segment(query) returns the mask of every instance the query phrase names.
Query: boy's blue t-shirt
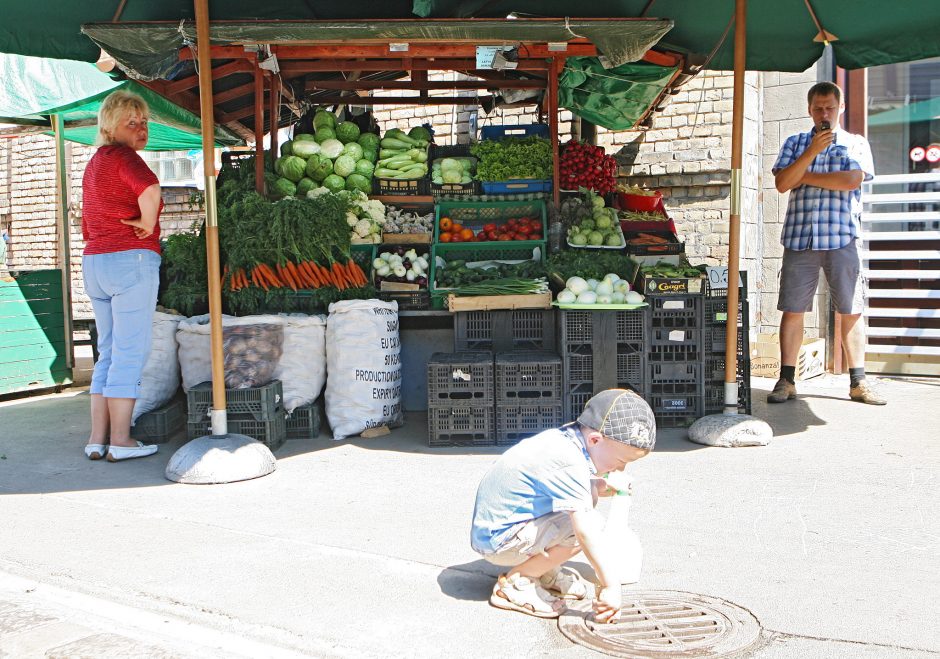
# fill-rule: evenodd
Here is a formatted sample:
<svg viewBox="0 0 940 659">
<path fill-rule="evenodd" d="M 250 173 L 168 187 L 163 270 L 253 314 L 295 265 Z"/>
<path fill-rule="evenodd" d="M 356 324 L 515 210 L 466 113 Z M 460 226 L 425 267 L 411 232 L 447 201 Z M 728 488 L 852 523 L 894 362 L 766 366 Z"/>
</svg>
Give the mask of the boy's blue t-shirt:
<svg viewBox="0 0 940 659">
<path fill-rule="evenodd" d="M 476 497 L 471 535 L 471 546 L 475 551 L 485 554 L 494 553 L 512 534 L 517 525 L 554 512 L 589 510 L 593 508 L 591 478 L 596 472 L 589 456 L 579 429 L 573 425 L 555 429 L 550 429 L 524 440 L 507 450 L 489 470 L 480 483 Z"/>
</svg>

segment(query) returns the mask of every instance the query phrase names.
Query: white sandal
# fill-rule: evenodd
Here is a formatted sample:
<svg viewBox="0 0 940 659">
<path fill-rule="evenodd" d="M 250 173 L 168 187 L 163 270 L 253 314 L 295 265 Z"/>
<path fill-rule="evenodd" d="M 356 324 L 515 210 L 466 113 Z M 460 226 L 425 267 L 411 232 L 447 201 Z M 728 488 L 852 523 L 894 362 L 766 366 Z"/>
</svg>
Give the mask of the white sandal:
<svg viewBox="0 0 940 659">
<path fill-rule="evenodd" d="M 103 458 L 108 454 L 109 444 L 87 444 L 84 448 L 85 455 L 91 460 L 99 460 Z"/>
<path fill-rule="evenodd" d="M 558 618 L 564 607 L 561 600 L 553 596 L 531 579 L 517 574 L 510 578 L 502 574 L 498 579 L 489 601 L 492 606 L 506 610 L 511 610 L 542 618 Z"/>
<path fill-rule="evenodd" d="M 562 598 L 580 600 L 585 598 L 588 593 L 587 585 L 578 572 L 570 568 L 560 567 L 543 575 L 540 579 L 540 583 L 542 587 L 551 593 L 556 594 Z"/>
</svg>

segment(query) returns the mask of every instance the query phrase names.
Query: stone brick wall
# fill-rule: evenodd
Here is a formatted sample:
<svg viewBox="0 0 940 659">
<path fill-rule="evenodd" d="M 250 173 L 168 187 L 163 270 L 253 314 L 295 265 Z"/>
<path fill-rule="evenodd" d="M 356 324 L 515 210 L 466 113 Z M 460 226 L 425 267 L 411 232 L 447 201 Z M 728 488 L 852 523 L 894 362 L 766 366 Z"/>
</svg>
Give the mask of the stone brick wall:
<svg viewBox="0 0 940 659">
<path fill-rule="evenodd" d="M 57 267 L 57 228 L 55 186 L 55 148 L 53 139 L 42 134 L 0 139 L 0 223 L 9 228 L 8 262 L 10 269 L 32 269 Z M 71 247 L 70 261 L 73 303 L 73 313 L 77 318 L 90 317 L 93 312 L 83 286 L 81 260 L 84 245 L 81 228 L 81 184 L 85 166 L 95 152 L 95 148 L 66 142 L 66 174 L 68 183 L 69 215 L 68 219 Z M 165 208 L 161 216 L 161 225 L 164 235 L 188 230 L 200 216 L 199 206 L 193 206 L 190 188 L 163 188 Z"/>
</svg>

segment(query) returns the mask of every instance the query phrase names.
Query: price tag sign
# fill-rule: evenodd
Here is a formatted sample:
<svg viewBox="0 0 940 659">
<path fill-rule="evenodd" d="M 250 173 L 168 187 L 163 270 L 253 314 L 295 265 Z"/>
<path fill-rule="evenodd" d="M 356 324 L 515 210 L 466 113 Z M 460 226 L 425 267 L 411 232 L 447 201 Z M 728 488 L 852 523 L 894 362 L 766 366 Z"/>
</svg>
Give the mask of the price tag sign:
<svg viewBox="0 0 940 659">
<path fill-rule="evenodd" d="M 725 266 L 710 266 L 706 268 L 706 275 L 708 279 L 711 290 L 719 289 L 728 289 L 728 268 Z M 738 285 L 740 288 L 743 284 L 739 270 L 738 279 Z"/>
</svg>

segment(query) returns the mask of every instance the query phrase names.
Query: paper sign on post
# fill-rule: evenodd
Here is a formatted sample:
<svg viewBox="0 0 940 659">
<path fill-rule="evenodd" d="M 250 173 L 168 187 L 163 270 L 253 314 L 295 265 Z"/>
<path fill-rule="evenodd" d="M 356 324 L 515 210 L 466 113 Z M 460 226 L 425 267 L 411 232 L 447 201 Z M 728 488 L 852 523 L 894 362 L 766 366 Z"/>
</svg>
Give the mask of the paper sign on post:
<svg viewBox="0 0 940 659">
<path fill-rule="evenodd" d="M 708 266 L 706 269 L 706 274 L 711 289 L 728 289 L 728 266 Z M 739 270 L 738 277 L 738 283 L 739 289 L 743 284 Z"/>
</svg>

